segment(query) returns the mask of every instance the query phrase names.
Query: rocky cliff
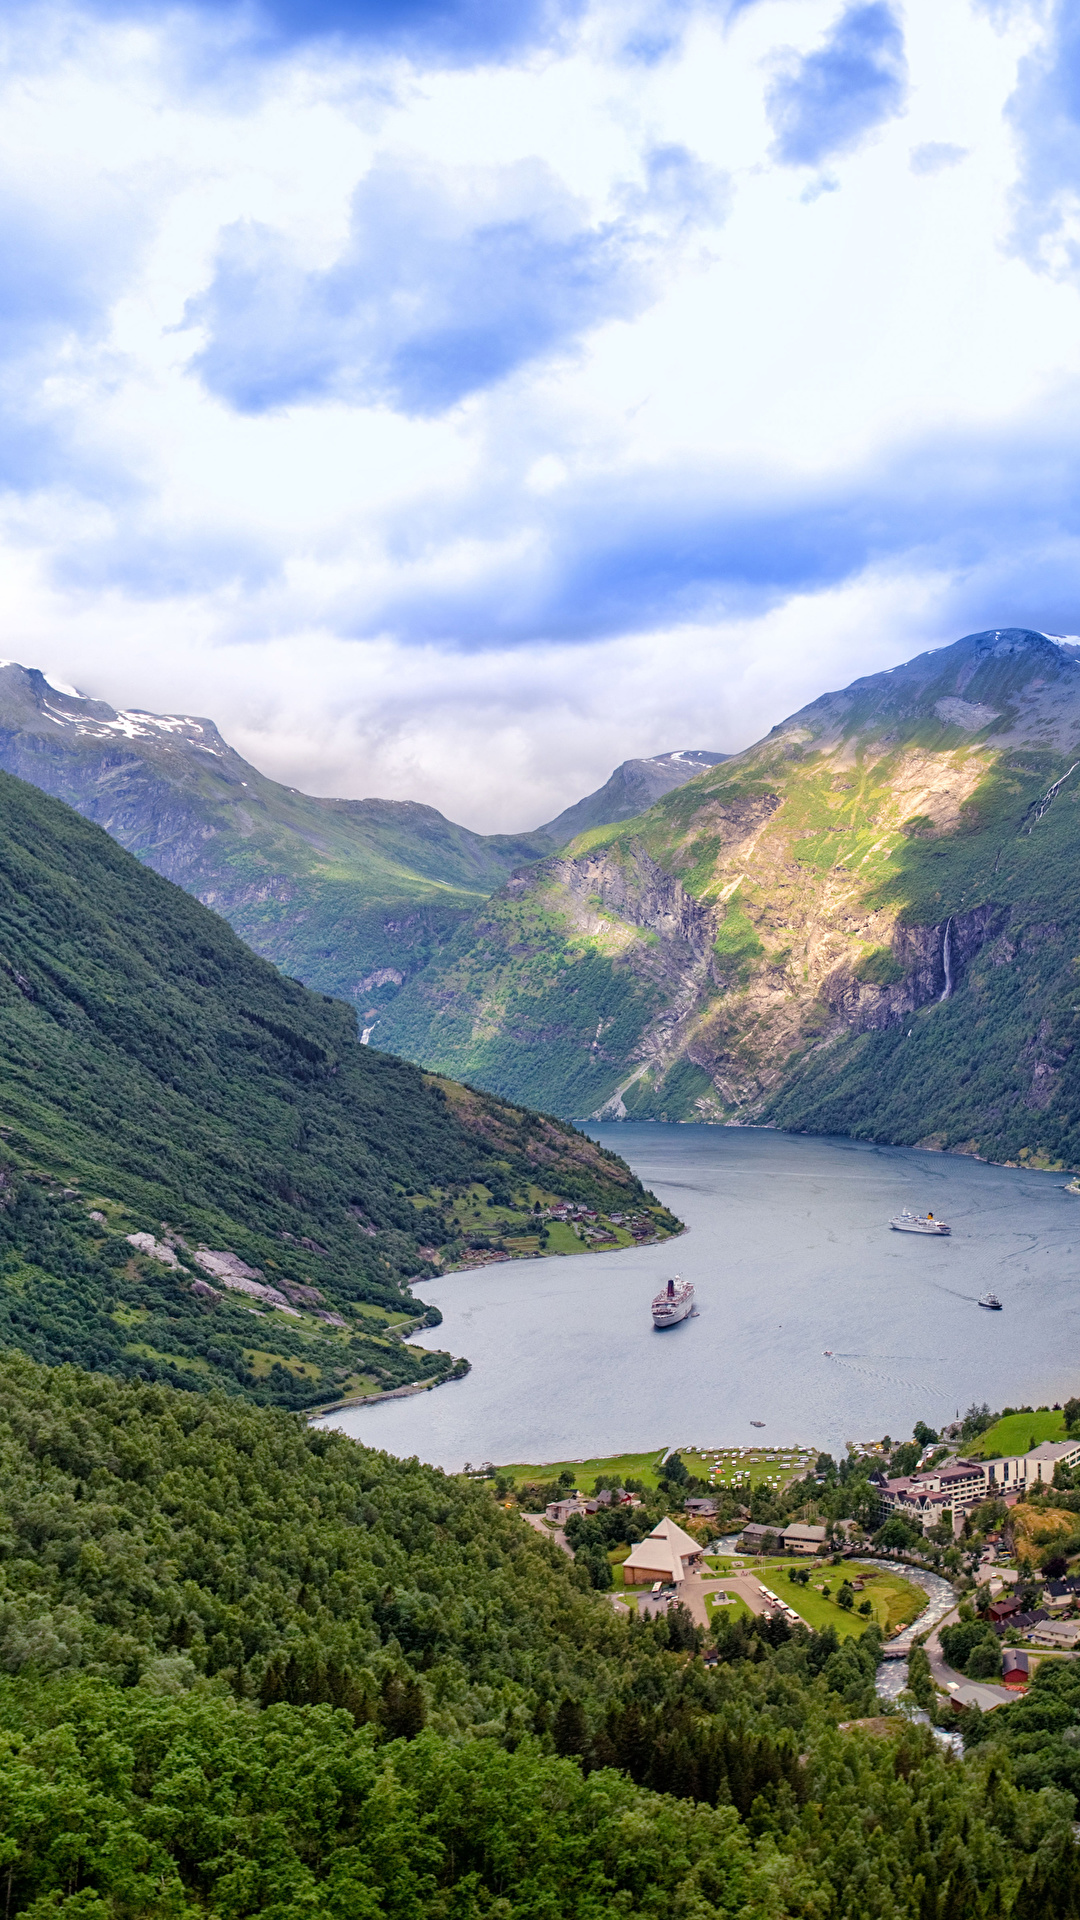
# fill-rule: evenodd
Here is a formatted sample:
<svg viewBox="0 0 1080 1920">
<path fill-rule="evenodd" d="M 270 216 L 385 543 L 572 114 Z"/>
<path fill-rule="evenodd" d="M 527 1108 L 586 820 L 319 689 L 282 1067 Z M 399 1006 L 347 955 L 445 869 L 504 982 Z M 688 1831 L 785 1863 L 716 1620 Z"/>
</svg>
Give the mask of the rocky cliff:
<svg viewBox="0 0 1080 1920">
<path fill-rule="evenodd" d="M 813 702 L 745 753 L 706 769 L 633 821 L 583 834 L 561 855 L 517 875 L 408 987 L 379 1029 L 380 1041 L 462 1076 L 566 1113 L 780 1123 L 942 1145 L 1049 1164 L 1080 1163 L 1080 1091 L 1072 1058 L 1080 926 L 1074 874 L 1080 843 L 1080 645 L 1021 629 L 975 635 Z"/>
</svg>

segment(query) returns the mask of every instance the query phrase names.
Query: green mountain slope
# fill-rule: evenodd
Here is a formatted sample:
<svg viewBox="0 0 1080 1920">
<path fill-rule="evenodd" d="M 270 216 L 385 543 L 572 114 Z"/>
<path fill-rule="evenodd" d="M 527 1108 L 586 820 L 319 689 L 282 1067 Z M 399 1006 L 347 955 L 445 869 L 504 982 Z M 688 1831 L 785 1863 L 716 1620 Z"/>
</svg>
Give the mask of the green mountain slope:
<svg viewBox="0 0 1080 1920">
<path fill-rule="evenodd" d="M 1080 952 L 1080 647 L 1022 629 L 983 633 L 817 700 L 752 747 L 663 798 L 636 820 L 582 835 L 563 854 L 514 877 L 388 1010 L 379 1039 L 414 1058 L 565 1113 L 761 1121 L 976 1151 L 998 1159 L 1080 1165 L 1080 1091 L 1074 1047 L 1077 956 Z"/>
<path fill-rule="evenodd" d="M 623 763 L 603 788 L 533 834 L 484 836 L 454 824 L 429 805 L 376 799 L 340 800 L 311 797 L 267 778 L 232 749 L 210 719 L 124 710 L 53 687 L 38 670 L 0 661 L 0 767 L 75 807 L 148 865 L 218 911 L 256 952 L 314 989 L 354 1002 L 365 1024 L 375 1025 L 381 1009 L 515 869 L 564 845 L 582 826 L 626 818 L 718 756 L 690 751 Z"/>
<path fill-rule="evenodd" d="M 360 1045 L 353 1009 L 302 988 L 248 951 L 224 921 L 124 852 L 101 830 L 33 788 L 0 773 L 0 1342 L 35 1355 L 297 1405 L 443 1377 L 451 1357 L 403 1345 L 398 1333 L 425 1317 L 406 1281 L 460 1258 L 480 1208 L 521 1247 L 536 1247 L 535 1203 L 565 1196 L 604 1211 L 650 1205 L 628 1168 L 565 1126 L 421 1074 L 414 1066 Z M 676 1224 L 656 1209 L 658 1232 Z"/>
<path fill-rule="evenodd" d="M 252 948 L 315 988 L 375 1009 L 440 946 L 452 929 L 497 887 L 514 867 L 552 849 L 547 835 L 480 836 L 415 802 L 315 799 L 268 779 L 233 751 L 209 719 L 114 710 L 106 704 L 56 690 L 38 671 L 7 662 L 0 665 L 0 768 L 32 783 L 91 818 L 140 859 L 220 912 Z"/>
</svg>

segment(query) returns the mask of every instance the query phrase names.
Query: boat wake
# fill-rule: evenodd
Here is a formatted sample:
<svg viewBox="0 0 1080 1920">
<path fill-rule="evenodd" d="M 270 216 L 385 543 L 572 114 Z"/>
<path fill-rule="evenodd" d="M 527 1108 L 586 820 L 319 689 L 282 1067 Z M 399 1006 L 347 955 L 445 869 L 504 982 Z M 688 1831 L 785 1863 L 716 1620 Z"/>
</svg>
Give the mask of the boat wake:
<svg viewBox="0 0 1080 1920">
<path fill-rule="evenodd" d="M 940 1391 L 921 1382 L 914 1382 L 901 1376 L 894 1376 L 876 1369 L 858 1364 L 855 1358 L 848 1359 L 834 1354 L 830 1356 L 836 1365 L 868 1378 L 901 1386 L 915 1393 L 928 1393 L 942 1399 L 947 1398 Z"/>
</svg>

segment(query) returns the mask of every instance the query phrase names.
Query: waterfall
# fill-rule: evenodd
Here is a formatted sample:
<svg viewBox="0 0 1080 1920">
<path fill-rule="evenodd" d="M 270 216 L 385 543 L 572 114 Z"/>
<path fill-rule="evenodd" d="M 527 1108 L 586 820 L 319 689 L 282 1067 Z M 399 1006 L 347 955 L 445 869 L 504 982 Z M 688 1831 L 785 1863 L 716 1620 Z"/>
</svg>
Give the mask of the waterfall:
<svg viewBox="0 0 1080 1920">
<path fill-rule="evenodd" d="M 953 989 L 952 956 L 952 929 L 953 921 L 951 915 L 946 924 L 943 945 L 943 962 L 945 981 L 944 988 L 938 1000 L 943 1001 L 951 996 Z"/>
</svg>

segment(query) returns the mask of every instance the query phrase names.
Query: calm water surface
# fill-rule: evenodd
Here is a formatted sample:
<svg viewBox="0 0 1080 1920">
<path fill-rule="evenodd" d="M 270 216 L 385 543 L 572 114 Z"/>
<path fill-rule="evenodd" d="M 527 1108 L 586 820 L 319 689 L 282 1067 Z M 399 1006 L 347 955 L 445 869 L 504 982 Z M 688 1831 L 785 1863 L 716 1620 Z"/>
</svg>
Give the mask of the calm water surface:
<svg viewBox="0 0 1080 1920">
<path fill-rule="evenodd" d="M 750 1129 L 610 1123 L 588 1131 L 618 1152 L 688 1226 L 686 1235 L 664 1247 L 504 1264 L 427 1283 L 421 1291 L 445 1316 L 425 1342 L 469 1357 L 469 1377 L 426 1394 L 335 1414 L 328 1422 L 375 1446 L 457 1470 L 467 1461 L 545 1461 L 667 1445 L 803 1442 L 841 1451 L 849 1438 L 908 1435 L 916 1418 L 938 1426 L 974 1400 L 995 1406 L 1059 1401 L 1080 1388 L 1080 1198 L 1064 1192 L 1066 1176 L 1005 1170 L 958 1157 Z M 651 1327 L 650 1299 L 671 1271 L 694 1280 L 698 1310 L 696 1317 L 660 1334 Z M 954 1228 L 949 1240 L 892 1233 L 887 1219 L 904 1206 L 945 1216 Z M 979 1310 L 976 1298 L 990 1288 L 1001 1297 L 1003 1313 Z"/>
</svg>

